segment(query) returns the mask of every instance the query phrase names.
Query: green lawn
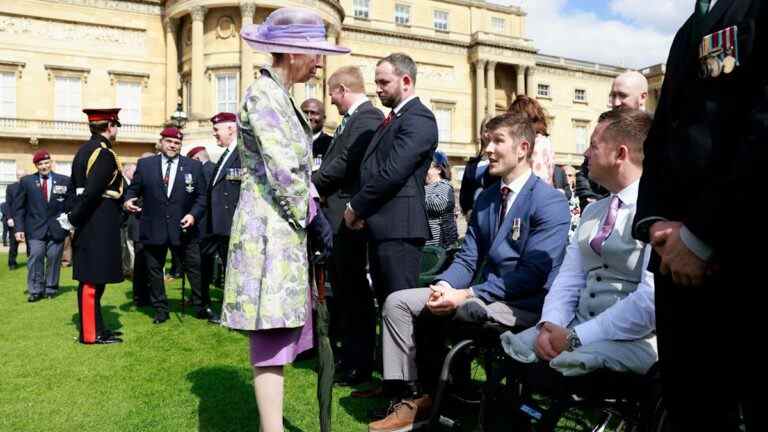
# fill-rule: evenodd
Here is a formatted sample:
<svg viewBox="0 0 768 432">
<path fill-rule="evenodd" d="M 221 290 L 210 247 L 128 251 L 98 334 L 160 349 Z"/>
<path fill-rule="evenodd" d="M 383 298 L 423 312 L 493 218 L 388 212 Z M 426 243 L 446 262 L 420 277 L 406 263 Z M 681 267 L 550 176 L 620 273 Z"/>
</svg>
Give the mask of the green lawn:
<svg viewBox="0 0 768 432">
<path fill-rule="evenodd" d="M 246 338 L 239 334 L 180 313 L 180 283 L 174 282 L 167 287 L 172 309 L 172 319 L 162 325 L 152 325 L 152 308 L 136 308 L 131 304 L 130 282 L 108 286 L 102 302 L 107 326 L 125 332 L 123 345 L 87 346 L 76 343 L 77 326 L 76 282 L 71 279 L 71 268 L 62 271 L 60 295 L 29 305 L 25 296 L 26 269 L 22 267 L 12 272 L 6 268 L 7 255 L 0 254 L 0 413 L 0 431 L 258 431 L 258 417 L 253 393 Z M 314 360 L 306 360 L 286 368 L 285 426 L 287 431 L 318 431 L 315 385 Z M 334 431 L 367 431 L 367 412 L 376 401 L 349 398 L 350 389 L 336 387 L 334 391 L 333 426 Z M 221 292 L 214 289 L 214 296 L 220 298 Z"/>
</svg>

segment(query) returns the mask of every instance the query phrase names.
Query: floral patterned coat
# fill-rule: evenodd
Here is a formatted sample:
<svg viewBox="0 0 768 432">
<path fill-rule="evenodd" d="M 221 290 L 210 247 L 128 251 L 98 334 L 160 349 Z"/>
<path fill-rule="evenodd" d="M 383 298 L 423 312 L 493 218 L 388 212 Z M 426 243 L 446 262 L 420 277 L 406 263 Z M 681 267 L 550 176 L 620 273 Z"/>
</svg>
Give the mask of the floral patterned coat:
<svg viewBox="0 0 768 432">
<path fill-rule="evenodd" d="M 234 216 L 230 240 L 223 301 L 222 324 L 229 328 L 250 331 L 278 328 L 300 328 L 306 320 L 309 280 L 308 263 L 305 227 L 309 218 L 309 199 L 311 167 L 311 129 L 306 119 L 285 89 L 279 76 L 266 66 L 248 89 L 239 116 L 238 149 L 243 170 L 240 197 Z"/>
</svg>

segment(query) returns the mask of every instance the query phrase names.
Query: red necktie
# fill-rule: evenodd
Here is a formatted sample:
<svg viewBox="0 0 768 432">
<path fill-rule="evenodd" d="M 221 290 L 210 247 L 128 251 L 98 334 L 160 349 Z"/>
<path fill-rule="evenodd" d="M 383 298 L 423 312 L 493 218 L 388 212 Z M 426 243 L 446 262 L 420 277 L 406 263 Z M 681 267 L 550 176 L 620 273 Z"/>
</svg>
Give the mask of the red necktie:
<svg viewBox="0 0 768 432">
<path fill-rule="evenodd" d="M 394 117 L 394 110 L 392 110 L 385 118 L 381 125 L 382 129 L 383 128 L 389 125 L 393 119 Z"/>
<path fill-rule="evenodd" d="M 498 219 L 497 227 L 497 231 L 501 226 L 506 215 L 506 213 L 508 202 L 507 198 L 512 189 L 506 186 L 502 186 L 500 191 L 501 201 L 500 211 Z"/>
<path fill-rule="evenodd" d="M 41 190 L 44 201 L 47 202 L 48 200 L 48 188 L 47 184 L 48 176 L 41 176 Z"/>
</svg>

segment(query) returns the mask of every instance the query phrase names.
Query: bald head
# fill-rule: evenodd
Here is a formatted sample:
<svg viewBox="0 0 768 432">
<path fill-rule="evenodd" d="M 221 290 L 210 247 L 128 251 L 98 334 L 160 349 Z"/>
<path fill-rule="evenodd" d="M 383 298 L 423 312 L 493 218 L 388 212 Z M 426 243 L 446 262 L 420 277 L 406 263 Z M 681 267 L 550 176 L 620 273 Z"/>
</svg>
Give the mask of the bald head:
<svg viewBox="0 0 768 432">
<path fill-rule="evenodd" d="M 609 104 L 611 108 L 616 108 L 622 106 L 633 109 L 645 110 L 645 105 L 648 94 L 648 83 L 646 78 L 640 73 L 636 71 L 626 71 L 614 79 L 609 97 Z"/>
<path fill-rule="evenodd" d="M 325 122 L 325 113 L 323 104 L 319 99 L 309 98 L 302 103 L 300 107 L 301 111 L 306 115 L 313 133 L 317 133 L 321 131 Z"/>
</svg>

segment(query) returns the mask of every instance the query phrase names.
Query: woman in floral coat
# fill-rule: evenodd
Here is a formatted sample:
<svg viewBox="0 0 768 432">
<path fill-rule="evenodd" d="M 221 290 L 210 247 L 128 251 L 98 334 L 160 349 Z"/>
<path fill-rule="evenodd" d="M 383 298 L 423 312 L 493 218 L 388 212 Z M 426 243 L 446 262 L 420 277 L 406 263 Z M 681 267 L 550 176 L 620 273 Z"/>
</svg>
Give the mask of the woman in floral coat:
<svg viewBox="0 0 768 432">
<path fill-rule="evenodd" d="M 311 130 L 307 121 L 290 96 L 289 91 L 293 84 L 305 82 L 313 76 L 322 63 L 321 55 L 348 53 L 348 49 L 336 46 L 326 41 L 325 28 L 321 18 L 313 12 L 294 8 L 281 8 L 269 15 L 264 24 L 244 27 L 240 35 L 253 49 L 273 53 L 272 67 L 263 67 L 246 92 L 239 117 L 240 140 L 238 149 L 244 170 L 239 201 L 233 220 L 225 282 L 222 321 L 223 326 L 249 333 L 255 390 L 262 432 L 282 431 L 283 366 L 293 361 L 298 354 L 312 346 L 312 320 L 307 241 L 317 242 L 326 254 L 330 249 L 332 231 L 311 197 Z"/>
</svg>

